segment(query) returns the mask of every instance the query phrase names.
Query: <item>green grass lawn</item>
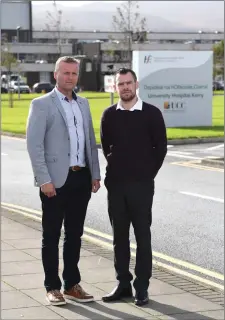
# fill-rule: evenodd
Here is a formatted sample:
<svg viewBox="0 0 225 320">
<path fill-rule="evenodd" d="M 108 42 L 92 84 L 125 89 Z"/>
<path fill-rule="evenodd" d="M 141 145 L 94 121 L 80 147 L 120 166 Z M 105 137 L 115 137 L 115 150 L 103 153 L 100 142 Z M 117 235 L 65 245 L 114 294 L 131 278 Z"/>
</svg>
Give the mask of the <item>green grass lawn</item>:
<svg viewBox="0 0 225 320">
<path fill-rule="evenodd" d="M 167 131 L 168 139 L 187 138 L 217 137 L 222 137 L 224 134 L 224 96 L 216 95 L 213 98 L 213 127 L 196 127 L 174 128 L 168 128 Z M 17 100 L 18 96 L 19 95 L 15 95 L 14 108 L 9 108 L 8 98 L 7 94 L 1 94 L 2 118 L 2 124 L 1 122 L 2 132 L 25 133 L 26 121 L 29 107 L 31 99 L 40 95 L 37 94 L 21 94 L 21 100 Z M 97 142 L 100 143 L 100 124 L 101 116 L 105 108 L 110 105 L 110 93 L 84 92 L 79 95 L 89 98 L 90 105 L 92 114 L 95 133 Z M 115 94 L 115 102 L 117 101 L 117 97 Z"/>
</svg>

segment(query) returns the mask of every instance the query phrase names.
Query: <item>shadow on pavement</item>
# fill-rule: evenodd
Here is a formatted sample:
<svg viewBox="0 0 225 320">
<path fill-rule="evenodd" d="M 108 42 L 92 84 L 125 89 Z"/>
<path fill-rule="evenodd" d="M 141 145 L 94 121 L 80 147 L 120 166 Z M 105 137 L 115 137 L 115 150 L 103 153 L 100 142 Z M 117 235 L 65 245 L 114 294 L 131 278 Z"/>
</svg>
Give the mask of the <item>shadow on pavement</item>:
<svg viewBox="0 0 225 320">
<path fill-rule="evenodd" d="M 61 307 L 61 308 L 69 310 L 83 317 L 85 317 L 89 319 L 102 320 L 111 319 L 114 317 L 116 317 L 120 319 L 131 319 L 133 320 L 146 319 L 146 316 L 149 318 L 154 318 L 151 314 L 147 315 L 143 316 L 138 316 L 132 315 L 132 312 L 128 313 L 109 308 L 106 306 L 101 304 L 97 301 L 95 302 L 83 304 L 75 303 L 68 303 L 64 306 Z M 127 308 L 129 311 L 129 305 L 125 302 L 117 302 L 117 304 L 119 303 L 123 304 L 128 307 Z M 111 302 L 113 303 L 109 303 L 106 305 L 112 305 L 115 303 Z M 138 313 L 139 312 L 135 310 L 137 315 Z"/>
<path fill-rule="evenodd" d="M 175 319 L 178 320 L 186 319 L 191 320 L 215 320 L 215 319 L 198 313 L 174 307 L 167 304 L 160 303 L 153 300 L 150 300 L 149 304 L 145 306 L 142 307 L 142 310 L 148 312 L 146 309 L 149 309 L 149 313 L 152 310 L 162 313 L 164 315 L 169 315 Z M 186 314 L 186 317 L 184 317 L 184 314 Z M 188 318 L 187 316 L 188 313 Z"/>
<path fill-rule="evenodd" d="M 149 304 L 140 308 L 141 312 L 149 313 L 142 316 L 138 316 L 132 315 L 132 308 L 130 313 L 128 313 L 109 308 L 108 305 L 112 305 L 116 303 L 109 303 L 103 305 L 97 302 L 90 303 L 86 304 L 73 303 L 69 303 L 65 306 L 63 308 L 71 311 L 83 317 L 86 317 L 90 319 L 102 320 L 105 319 L 112 319 L 112 317 L 117 317 L 121 319 L 130 319 L 135 320 L 142 319 L 146 319 L 146 317 L 150 319 L 155 317 L 156 319 L 163 316 L 163 315 L 167 316 L 171 316 L 173 319 L 178 320 L 186 319 L 191 320 L 214 320 L 216 319 L 194 312 L 190 312 L 190 311 L 178 308 L 165 304 L 160 303 L 153 300 L 150 300 Z M 153 315 L 150 311 L 156 311 L 160 313 L 160 315 Z M 129 306 L 126 302 L 120 301 L 122 302 L 116 302 L 121 304 L 125 304 L 129 310 Z M 139 308 L 132 305 L 137 310 Z M 125 300 L 130 302 L 133 300 Z"/>
</svg>

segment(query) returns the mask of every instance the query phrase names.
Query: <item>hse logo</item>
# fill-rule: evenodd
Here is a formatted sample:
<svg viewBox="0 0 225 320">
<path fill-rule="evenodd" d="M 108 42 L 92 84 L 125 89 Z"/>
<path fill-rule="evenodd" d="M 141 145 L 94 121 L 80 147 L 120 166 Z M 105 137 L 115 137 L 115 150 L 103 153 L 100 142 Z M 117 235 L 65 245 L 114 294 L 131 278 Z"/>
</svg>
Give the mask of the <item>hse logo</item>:
<svg viewBox="0 0 225 320">
<path fill-rule="evenodd" d="M 167 111 L 181 111 L 185 110 L 185 102 L 181 101 L 182 102 L 177 102 L 165 101 L 164 104 L 164 110 Z"/>
<path fill-rule="evenodd" d="M 152 62 L 152 57 L 153 59 L 152 55 L 147 55 L 149 56 L 145 56 L 144 59 L 144 63 L 146 63 L 147 64 Z"/>
</svg>

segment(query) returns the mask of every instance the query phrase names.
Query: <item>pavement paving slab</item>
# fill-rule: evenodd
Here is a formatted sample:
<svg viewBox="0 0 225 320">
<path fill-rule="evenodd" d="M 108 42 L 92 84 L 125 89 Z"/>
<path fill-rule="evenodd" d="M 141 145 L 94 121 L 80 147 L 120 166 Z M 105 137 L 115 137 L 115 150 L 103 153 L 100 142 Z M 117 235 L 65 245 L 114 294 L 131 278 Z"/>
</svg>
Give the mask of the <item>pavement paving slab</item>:
<svg viewBox="0 0 225 320">
<path fill-rule="evenodd" d="M 96 245 L 86 243 L 82 248 L 81 252 L 80 267 L 82 279 L 81 284 L 85 290 L 93 294 L 96 300 L 91 303 L 82 304 L 67 300 L 68 303 L 64 306 L 58 307 L 49 305 L 45 298 L 45 290 L 43 286 L 44 274 L 41 259 L 40 249 L 41 231 L 8 218 L 3 217 L 2 222 L 2 229 L 4 233 L 2 240 L 2 255 L 1 268 L 2 272 L 1 283 L 1 319 L 94 319 L 98 320 L 109 319 L 145 319 L 154 320 L 158 319 L 179 320 L 209 320 L 224 319 L 224 309 L 218 302 L 208 301 L 207 296 L 203 298 L 177 287 L 176 281 L 172 284 L 167 283 L 165 279 L 157 279 L 153 276 L 151 280 L 149 289 L 150 301 L 148 305 L 141 308 L 135 306 L 131 298 L 119 302 L 111 303 L 105 303 L 101 300 L 102 296 L 112 290 L 116 284 L 113 263 L 106 251 L 102 251 L 102 256 Z M 62 255 L 60 253 L 60 274 L 63 267 Z M 157 270 L 154 270 L 153 275 L 157 275 Z M 62 242 L 59 250 L 62 251 Z M 211 294 L 210 290 L 204 292 Z M 219 299 L 216 295 L 214 299 Z"/>
</svg>

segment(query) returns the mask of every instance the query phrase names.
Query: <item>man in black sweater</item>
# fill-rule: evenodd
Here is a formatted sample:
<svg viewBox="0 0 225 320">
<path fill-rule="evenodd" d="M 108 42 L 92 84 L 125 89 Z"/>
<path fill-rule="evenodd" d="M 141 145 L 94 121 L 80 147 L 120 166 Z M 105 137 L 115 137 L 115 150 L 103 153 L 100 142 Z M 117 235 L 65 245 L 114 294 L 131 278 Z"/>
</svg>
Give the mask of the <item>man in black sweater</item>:
<svg viewBox="0 0 225 320">
<path fill-rule="evenodd" d="M 116 84 L 116 89 L 119 95 L 120 99 L 118 103 L 106 109 L 103 114 L 101 121 L 101 137 L 102 149 L 107 162 L 105 183 L 108 193 L 108 209 L 110 221 L 113 229 L 114 245 L 114 263 L 118 282 L 118 286 L 109 294 L 101 298 L 106 302 L 119 300 L 125 297 L 132 297 L 132 288 L 130 283 L 133 278 L 129 270 L 130 256 L 130 250 L 129 233 L 131 222 L 133 226 L 137 244 L 135 273 L 136 277 L 133 284 L 136 292 L 135 297 L 135 304 L 141 306 L 149 302 L 148 291 L 149 283 L 152 273 L 152 259 L 151 236 L 150 228 L 152 220 L 152 207 L 154 191 L 154 179 L 162 165 L 167 152 L 167 141 L 165 124 L 160 110 L 156 107 L 144 102 L 135 94 L 138 87 L 137 77 L 133 70 L 124 68 L 118 71 L 115 76 Z"/>
</svg>

